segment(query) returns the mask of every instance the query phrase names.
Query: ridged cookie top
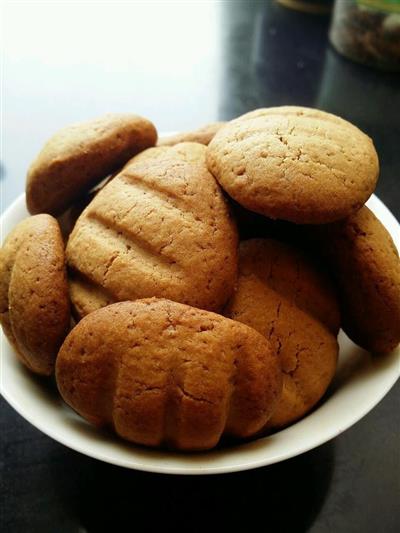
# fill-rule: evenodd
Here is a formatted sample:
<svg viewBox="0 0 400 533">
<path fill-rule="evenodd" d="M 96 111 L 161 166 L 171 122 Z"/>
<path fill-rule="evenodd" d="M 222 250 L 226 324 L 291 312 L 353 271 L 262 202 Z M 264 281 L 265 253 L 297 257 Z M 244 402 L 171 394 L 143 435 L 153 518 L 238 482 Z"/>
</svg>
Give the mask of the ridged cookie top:
<svg viewBox="0 0 400 533">
<path fill-rule="evenodd" d="M 362 206 L 374 190 L 378 176 L 379 166 L 377 154 L 370 138 L 353 125 L 337 116 L 314 109 L 299 107 L 284 106 L 256 110 L 239 117 L 220 129 L 208 146 L 207 157 L 208 167 L 226 191 L 244 207 L 270 217 L 287 220 L 298 223 L 320 223 L 331 222 L 346 217 Z"/>
<path fill-rule="evenodd" d="M 105 300 L 109 302 L 153 296 L 163 297 L 210 310 L 218 310 L 230 296 L 235 282 L 237 263 L 237 231 L 220 188 L 205 166 L 205 146 L 193 143 L 185 143 L 170 147 L 152 148 L 133 158 L 115 178 L 101 190 L 78 219 L 67 245 L 67 258 L 74 277 L 71 283 L 71 295 L 80 315 L 101 306 Z M 89 293 L 89 286 L 94 286 L 104 292 L 104 298 L 93 296 L 93 290 Z M 74 280 L 81 285 L 78 291 Z"/>
<path fill-rule="evenodd" d="M 32 164 L 27 174 L 26 198 L 29 211 L 33 214 L 44 212 L 56 215 L 61 213 L 75 201 L 83 192 L 87 191 L 99 181 L 120 167 L 137 153 L 155 144 L 157 137 L 157 132 L 153 124 L 145 118 L 129 113 L 109 114 L 96 119 L 71 125 L 62 129 L 50 138 Z"/>
<path fill-rule="evenodd" d="M 223 432 L 242 437 L 251 435 L 263 426 L 273 410 L 279 397 L 281 384 L 281 375 L 276 356 L 271 353 L 267 341 L 252 329 L 218 315 L 166 300 L 151 299 L 132 302 L 123 302 L 108 306 L 85 317 L 70 334 L 59 352 L 56 371 L 57 384 L 64 400 L 79 413 L 93 423 L 100 425 L 111 425 L 119 435 L 131 441 L 152 446 L 166 445 L 179 449 L 206 449 L 215 446 Z"/>
<path fill-rule="evenodd" d="M 69 301 L 64 258 L 64 245 L 57 221 L 49 215 L 43 214 L 23 220 L 9 235 L 0 251 L 0 318 L 4 331 L 15 347 L 22 362 L 30 369 L 42 375 L 50 375 L 53 371 L 56 354 L 68 331 L 70 322 Z"/>
</svg>

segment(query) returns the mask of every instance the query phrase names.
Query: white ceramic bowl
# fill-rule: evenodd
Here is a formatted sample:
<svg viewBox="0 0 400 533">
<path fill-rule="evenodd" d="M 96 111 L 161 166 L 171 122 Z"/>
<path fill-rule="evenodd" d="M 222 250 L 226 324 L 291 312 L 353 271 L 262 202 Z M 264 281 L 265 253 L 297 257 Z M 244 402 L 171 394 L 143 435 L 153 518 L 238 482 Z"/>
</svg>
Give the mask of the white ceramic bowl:
<svg viewBox="0 0 400 533">
<path fill-rule="evenodd" d="M 399 349 L 383 357 L 373 357 L 354 344 L 341 332 L 339 336 L 340 352 L 337 374 L 323 401 L 312 413 L 290 427 L 270 436 L 250 442 L 205 453 L 183 454 L 147 449 L 126 443 L 104 432 L 98 431 L 83 420 L 64 404 L 53 387 L 47 385 L 45 381 L 30 374 L 17 360 L 10 345 L 1 332 L 1 393 L 16 411 L 37 428 L 60 443 L 89 456 L 124 467 L 147 471 L 177 474 L 212 474 L 245 470 L 278 462 L 305 452 L 330 440 L 354 424 L 369 412 L 385 395 L 396 381 L 400 373 Z M 368 205 L 390 232 L 398 248 L 400 248 L 400 228 L 398 222 L 379 199 L 374 196 L 369 200 Z M 22 219 L 28 215 L 25 205 L 25 198 L 22 194 L 1 217 L 1 227 L 3 237 Z"/>
</svg>

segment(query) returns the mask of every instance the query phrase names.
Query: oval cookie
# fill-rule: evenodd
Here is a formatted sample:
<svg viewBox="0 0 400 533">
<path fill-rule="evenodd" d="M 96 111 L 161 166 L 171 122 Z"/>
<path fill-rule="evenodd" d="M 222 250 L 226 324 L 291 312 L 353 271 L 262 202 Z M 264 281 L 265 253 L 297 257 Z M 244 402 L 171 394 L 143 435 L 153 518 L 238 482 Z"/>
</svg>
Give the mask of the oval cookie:
<svg viewBox="0 0 400 533">
<path fill-rule="evenodd" d="M 333 275 L 337 281 L 343 319 L 343 329 L 353 341 L 369 351 L 381 353 L 389 352 L 400 343 L 400 261 L 398 252 L 390 235 L 382 224 L 365 205 L 356 213 L 342 222 L 310 229 L 310 233 L 318 235 L 319 246 L 328 259 Z"/>
<path fill-rule="evenodd" d="M 152 148 L 132 159 L 117 176 L 100 191 L 78 219 L 67 245 L 67 258 L 71 273 L 71 298 L 79 317 L 108 303 L 154 296 L 166 298 L 209 310 L 219 310 L 231 295 L 235 283 L 237 266 L 237 230 L 222 192 L 205 165 L 205 147 L 195 143 L 184 143 L 171 147 Z"/>
<path fill-rule="evenodd" d="M 33 214 L 44 212 L 54 215 L 59 215 L 69 207 L 78 198 L 98 182 L 119 168 L 137 153 L 155 144 L 157 140 L 157 133 L 155 127 L 148 119 L 132 114 L 109 114 L 91 121 L 75 124 L 62 129 L 48 141 L 32 164 L 28 172 L 26 186 L 26 198 L 28 210 Z"/>
<path fill-rule="evenodd" d="M 14 346 L 21 361 L 31 370 L 38 374 L 49 375 L 53 372 L 56 354 L 68 331 L 70 322 L 68 289 L 66 277 L 63 240 L 57 221 L 49 215 L 42 214 L 23 220 L 9 235 L 0 251 L 0 318 L 5 333 Z"/>
<path fill-rule="evenodd" d="M 280 242 L 268 239 L 253 239 L 240 244 L 239 276 L 237 290 L 225 309 L 225 315 L 250 326 L 266 337 L 278 354 L 283 373 L 283 389 L 281 398 L 277 408 L 267 424 L 267 428 L 281 428 L 301 418 L 318 402 L 325 392 L 335 373 L 338 353 L 338 346 L 336 338 L 340 321 L 337 301 L 329 282 L 299 251 Z"/>
<path fill-rule="evenodd" d="M 272 218 L 307 224 L 332 222 L 346 217 L 361 207 L 373 192 L 377 182 L 379 167 L 378 158 L 371 139 L 352 124 L 334 115 L 314 109 L 299 107 L 284 106 L 256 110 L 239 117 L 220 129 L 208 146 L 207 155 L 208 167 L 228 194 L 246 208 Z"/>
<path fill-rule="evenodd" d="M 281 387 L 281 373 L 277 359 L 264 338 L 251 328 L 212 313 L 162 299 L 149 299 L 114 304 L 92 313 L 86 317 L 74 328 L 65 341 L 57 357 L 56 378 L 61 395 L 70 406 L 85 418 L 96 425 L 113 427 L 117 434 L 131 442 L 152 446 L 163 446 L 183 450 L 197 450 L 213 448 L 224 433 L 239 437 L 249 437 L 258 431 L 267 421 L 278 401 Z"/>
</svg>

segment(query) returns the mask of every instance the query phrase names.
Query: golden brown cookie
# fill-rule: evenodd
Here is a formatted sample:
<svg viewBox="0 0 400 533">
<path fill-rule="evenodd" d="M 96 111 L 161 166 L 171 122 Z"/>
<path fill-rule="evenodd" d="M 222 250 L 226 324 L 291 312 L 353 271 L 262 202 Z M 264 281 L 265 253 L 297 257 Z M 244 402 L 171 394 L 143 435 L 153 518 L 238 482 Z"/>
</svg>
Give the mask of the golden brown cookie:
<svg viewBox="0 0 400 533">
<path fill-rule="evenodd" d="M 209 449 L 216 445 L 223 433 L 239 437 L 251 437 L 266 423 L 277 403 L 281 389 L 281 373 L 276 355 L 272 353 L 266 339 L 250 328 L 216 314 L 166 300 L 154 298 L 110 305 L 87 316 L 74 328 L 62 346 L 57 359 L 56 376 L 59 391 L 66 402 L 81 415 L 95 425 L 113 427 L 118 435 L 133 442 L 150 446 L 163 446 L 183 450 Z"/>
<path fill-rule="evenodd" d="M 43 214 L 24 219 L 9 235 L 0 251 L 0 319 L 5 333 L 14 346 L 21 361 L 31 370 L 38 374 L 49 375 L 53 372 L 56 354 L 68 331 L 70 320 L 68 289 L 66 277 L 63 240 L 57 221 L 49 215 Z"/>
<path fill-rule="evenodd" d="M 172 146 L 182 142 L 196 142 L 204 145 L 208 145 L 209 143 L 222 126 L 226 123 L 224 122 L 213 122 L 215 123 L 210 123 L 196 130 L 187 132 L 179 133 L 171 136 L 163 137 L 158 140 L 157 146 Z"/>
<path fill-rule="evenodd" d="M 155 127 L 148 119 L 132 114 L 109 114 L 91 121 L 75 124 L 62 129 L 49 140 L 30 167 L 27 177 L 26 190 L 26 200 L 29 211 L 33 214 L 43 212 L 58 215 L 67 209 L 78 198 L 98 182 L 120 167 L 137 153 L 155 144 L 157 140 L 157 133 Z"/>
<path fill-rule="evenodd" d="M 282 396 L 277 408 L 267 424 L 267 428 L 277 428 L 285 426 L 301 418 L 318 402 L 325 392 L 335 373 L 338 353 L 338 346 L 336 338 L 340 323 L 337 301 L 329 282 L 310 262 L 305 256 L 294 248 L 280 242 L 268 239 L 254 239 L 240 243 L 240 252 L 238 288 L 223 313 L 230 318 L 245 323 L 264 335 L 278 354 L 283 372 L 283 389 Z"/>
<path fill-rule="evenodd" d="M 346 217 L 361 207 L 372 193 L 376 184 L 379 168 L 378 158 L 371 139 L 350 123 L 334 115 L 310 108 L 284 106 L 256 110 L 239 117 L 220 129 L 208 146 L 207 153 L 207 166 L 228 194 L 246 208 L 272 218 L 307 224 L 332 222 Z"/>
<path fill-rule="evenodd" d="M 328 259 L 334 276 L 337 281 L 343 319 L 343 328 L 352 340 L 367 350 L 380 353 L 389 352 L 400 343 L 400 261 L 398 252 L 391 237 L 383 225 L 365 205 L 356 213 L 344 221 L 310 229 L 311 233 L 317 234 L 320 247 Z"/>
<path fill-rule="evenodd" d="M 151 148 L 133 159 L 115 178 L 100 191 L 78 219 L 67 245 L 67 258 L 71 273 L 71 297 L 77 314 L 81 316 L 108 303 L 154 296 L 166 298 L 209 310 L 220 310 L 231 294 L 235 283 L 237 266 L 237 230 L 222 192 L 205 165 L 205 146 L 194 143 L 184 143 L 171 147 Z"/>
</svg>

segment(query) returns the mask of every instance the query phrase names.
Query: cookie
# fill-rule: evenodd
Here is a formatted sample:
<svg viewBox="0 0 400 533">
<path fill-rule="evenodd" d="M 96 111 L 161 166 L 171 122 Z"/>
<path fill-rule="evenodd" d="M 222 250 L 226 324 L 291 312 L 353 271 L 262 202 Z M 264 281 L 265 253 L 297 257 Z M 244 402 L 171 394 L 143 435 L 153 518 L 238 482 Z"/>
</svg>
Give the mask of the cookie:
<svg viewBox="0 0 400 533">
<path fill-rule="evenodd" d="M 281 373 L 277 359 L 265 338 L 247 326 L 227 319 L 219 315 L 166 300 L 154 298 L 132 302 L 121 302 L 101 309 L 87 316 L 73 329 L 62 346 L 57 359 L 56 372 L 57 385 L 64 400 L 78 413 L 95 425 L 112 427 L 119 436 L 135 443 L 150 446 L 165 446 L 181 450 L 202 450 L 214 447 L 223 433 L 241 438 L 252 436 L 265 424 L 278 402 L 281 388 Z"/>
<path fill-rule="evenodd" d="M 21 361 L 33 372 L 44 375 L 49 375 L 53 372 L 56 355 L 68 331 L 70 322 L 68 288 L 66 276 L 63 239 L 57 222 L 51 215 L 43 214 L 24 219 L 9 235 L 0 251 L 0 319 L 5 333 L 14 346 Z"/>
<path fill-rule="evenodd" d="M 210 123 L 196 130 L 177 134 L 160 138 L 158 141 L 157 146 L 172 146 L 182 142 L 196 142 L 204 145 L 208 145 L 215 135 L 219 130 L 226 122 L 213 122 L 215 123 Z"/>
<path fill-rule="evenodd" d="M 109 114 L 91 121 L 75 124 L 62 129 L 48 141 L 31 166 L 28 172 L 26 186 L 26 198 L 28 210 L 33 214 L 44 212 L 58 216 L 70 206 L 86 191 L 120 167 L 137 153 L 155 144 L 157 140 L 157 133 L 155 127 L 148 119 L 132 114 L 120 114 Z"/>
<path fill-rule="evenodd" d="M 8 294 L 12 270 L 17 253 L 31 228 L 36 225 L 36 216 L 22 220 L 5 239 L 0 250 L 0 321 L 4 332 L 10 341 L 14 343 L 14 336 L 11 327 L 9 312 L 9 301 Z"/>
<path fill-rule="evenodd" d="M 246 208 L 274 219 L 281 219 L 297 223 L 312 224 L 327 223 L 342 219 L 359 209 L 373 192 L 377 181 L 379 169 L 378 158 L 371 139 L 350 123 L 336 116 L 319 110 L 300 107 L 283 106 L 256 110 L 239 117 L 220 129 L 208 146 L 207 153 L 208 167 L 228 194 Z"/>
<path fill-rule="evenodd" d="M 367 350 L 379 353 L 389 352 L 400 343 L 400 261 L 398 252 L 391 237 L 383 225 L 365 205 L 356 213 L 344 221 L 310 229 L 311 234 L 318 237 L 319 247 L 327 258 L 333 275 L 337 281 L 343 319 L 343 329 L 352 340 Z"/>
<path fill-rule="evenodd" d="M 171 147 L 151 148 L 131 160 L 118 175 L 100 191 L 78 219 L 68 241 L 66 253 L 71 273 L 70 292 L 76 313 L 81 317 L 106 303 L 156 296 L 214 311 L 220 310 L 232 293 L 236 278 L 237 264 L 237 229 L 222 191 L 205 166 L 205 146 L 194 143 L 184 143 Z"/>
<path fill-rule="evenodd" d="M 337 334 L 340 324 L 340 317 L 336 298 L 329 281 L 301 252 L 290 246 L 271 239 L 254 239 L 240 243 L 239 275 L 237 290 L 225 309 L 225 316 L 248 325 L 266 337 L 278 355 L 283 373 L 283 389 L 281 398 L 277 408 L 268 422 L 266 428 L 281 428 L 299 419 L 312 409 L 324 394 L 335 373 L 338 354 Z"/>
</svg>

